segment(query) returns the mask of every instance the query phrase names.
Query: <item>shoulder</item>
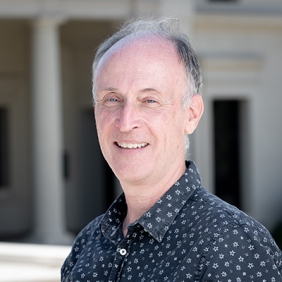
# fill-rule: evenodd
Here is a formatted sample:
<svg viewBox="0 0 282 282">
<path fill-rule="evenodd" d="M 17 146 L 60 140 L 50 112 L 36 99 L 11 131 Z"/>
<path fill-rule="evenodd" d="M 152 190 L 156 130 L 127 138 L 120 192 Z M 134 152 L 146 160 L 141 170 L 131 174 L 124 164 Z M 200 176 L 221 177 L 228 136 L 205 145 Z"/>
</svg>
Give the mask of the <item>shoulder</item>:
<svg viewBox="0 0 282 282">
<path fill-rule="evenodd" d="M 209 192 L 203 188 L 198 188 L 195 192 L 191 200 L 201 207 L 206 217 L 206 221 L 212 220 L 213 225 L 219 228 L 228 225 L 229 227 L 236 226 L 248 226 L 252 229 L 256 229 L 260 232 L 264 232 L 268 233 L 267 229 L 261 224 L 238 208 L 224 201 L 213 194 Z"/>
<path fill-rule="evenodd" d="M 282 281 L 282 254 L 269 233 L 265 228 L 261 228 L 259 225 L 251 226 L 239 223 L 236 225 L 223 227 L 218 233 L 213 233 L 213 237 L 208 246 L 202 254 L 202 261 L 204 274 L 207 279 L 214 278 L 230 279 L 236 281 L 258 281 L 255 279 L 262 279 L 259 281 Z"/>
<path fill-rule="evenodd" d="M 254 278 L 263 278 L 267 281 L 278 281 L 270 279 L 281 279 L 282 258 L 282 254 L 272 237 L 266 228 L 254 219 L 235 207 L 223 201 L 214 195 L 202 188 L 196 190 L 191 200 L 194 203 L 199 207 L 202 212 L 201 216 L 206 228 L 204 232 L 209 240 L 205 240 L 207 244 L 201 256 L 201 260 L 202 270 L 205 269 L 206 280 L 214 278 L 229 279 L 242 279 L 234 281 L 255 281 Z"/>
<path fill-rule="evenodd" d="M 79 249 L 83 249 L 87 243 L 88 242 L 91 240 L 95 239 L 100 233 L 100 223 L 104 215 L 101 215 L 93 220 L 87 225 L 83 228 L 77 236 L 73 244 L 73 248 L 71 249 L 74 249 L 74 247 L 79 247 Z"/>
<path fill-rule="evenodd" d="M 231 236 L 232 233 L 236 237 L 242 236 L 244 238 L 248 237 L 251 240 L 257 241 L 263 245 L 269 245 L 269 247 L 277 247 L 274 240 L 267 229 L 261 224 L 253 218 L 237 208 L 227 203 L 203 188 L 197 188 L 195 191 L 189 202 L 186 206 L 186 212 L 193 222 L 194 228 L 195 229 L 200 225 L 201 229 L 205 231 L 202 234 L 209 237 L 210 239 L 215 238 L 215 239 L 221 236 Z"/>
<path fill-rule="evenodd" d="M 70 253 L 66 259 L 62 267 L 61 272 L 62 281 L 66 281 L 66 279 L 68 275 L 71 271 L 73 267 L 76 263 L 80 255 L 86 246 L 92 242 L 96 238 L 100 235 L 100 228 L 99 226 L 101 221 L 104 215 L 100 215 L 102 216 L 97 217 L 86 226 L 82 229 L 82 230 L 77 236 L 74 242 Z"/>
</svg>

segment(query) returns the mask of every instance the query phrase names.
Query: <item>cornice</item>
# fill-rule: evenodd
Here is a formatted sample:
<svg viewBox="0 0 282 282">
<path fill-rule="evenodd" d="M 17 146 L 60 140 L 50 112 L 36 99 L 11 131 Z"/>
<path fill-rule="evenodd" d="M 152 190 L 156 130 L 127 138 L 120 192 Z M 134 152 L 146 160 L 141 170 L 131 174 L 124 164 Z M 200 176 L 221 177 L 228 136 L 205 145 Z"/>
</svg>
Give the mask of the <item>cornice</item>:
<svg viewBox="0 0 282 282">
<path fill-rule="evenodd" d="M 194 20 L 194 27 L 197 31 L 197 29 L 218 29 L 216 30 L 225 29 L 239 29 L 243 31 L 249 29 L 257 29 L 261 31 L 264 29 L 279 29 L 281 33 L 282 25 L 282 17 L 279 15 L 259 15 L 236 14 L 204 13 L 200 13 L 195 15 Z"/>
</svg>

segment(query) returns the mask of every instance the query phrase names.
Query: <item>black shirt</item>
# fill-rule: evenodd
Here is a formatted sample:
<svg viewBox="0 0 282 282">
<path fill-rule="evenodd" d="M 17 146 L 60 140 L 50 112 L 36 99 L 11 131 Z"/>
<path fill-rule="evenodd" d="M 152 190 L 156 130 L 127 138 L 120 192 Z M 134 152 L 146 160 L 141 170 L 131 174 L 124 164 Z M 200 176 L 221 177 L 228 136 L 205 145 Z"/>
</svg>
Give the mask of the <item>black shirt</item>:
<svg viewBox="0 0 282 282">
<path fill-rule="evenodd" d="M 282 254 L 269 233 L 263 226 L 236 208 L 221 200 L 201 187 L 200 177 L 194 162 L 186 162 L 187 169 L 183 176 L 174 184 L 158 202 L 139 219 L 129 226 L 126 238 L 122 233 L 122 223 L 127 211 L 124 193 L 116 200 L 105 214 L 95 219 L 81 231 L 74 243 L 72 250 L 62 268 L 62 281 L 83 282 L 90 282 L 115 281 L 126 282 L 189 281 L 193 282 L 200 281 L 248 282 L 255 281 L 275 282 L 282 281 Z"/>
</svg>

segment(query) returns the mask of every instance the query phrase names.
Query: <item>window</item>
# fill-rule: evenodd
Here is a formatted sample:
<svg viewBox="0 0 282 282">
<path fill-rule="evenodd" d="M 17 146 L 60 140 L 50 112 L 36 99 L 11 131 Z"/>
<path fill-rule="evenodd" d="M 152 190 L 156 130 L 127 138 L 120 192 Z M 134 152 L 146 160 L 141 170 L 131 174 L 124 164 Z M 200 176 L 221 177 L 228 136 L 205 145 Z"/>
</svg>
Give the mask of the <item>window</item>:
<svg viewBox="0 0 282 282">
<path fill-rule="evenodd" d="M 0 107 L 0 189 L 3 188 L 8 185 L 8 117 L 7 110 L 6 108 Z"/>
</svg>

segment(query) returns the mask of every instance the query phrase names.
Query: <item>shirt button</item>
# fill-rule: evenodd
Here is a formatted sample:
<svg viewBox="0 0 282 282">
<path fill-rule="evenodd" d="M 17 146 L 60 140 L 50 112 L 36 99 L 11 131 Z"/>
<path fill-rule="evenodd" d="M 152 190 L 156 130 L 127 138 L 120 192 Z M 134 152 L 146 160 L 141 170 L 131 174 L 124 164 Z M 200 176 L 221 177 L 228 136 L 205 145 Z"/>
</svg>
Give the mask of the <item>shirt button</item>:
<svg viewBox="0 0 282 282">
<path fill-rule="evenodd" d="M 126 255 L 127 251 L 124 249 L 120 249 L 120 253 L 122 256 Z"/>
</svg>

